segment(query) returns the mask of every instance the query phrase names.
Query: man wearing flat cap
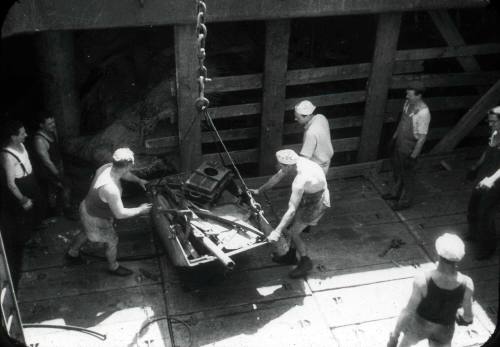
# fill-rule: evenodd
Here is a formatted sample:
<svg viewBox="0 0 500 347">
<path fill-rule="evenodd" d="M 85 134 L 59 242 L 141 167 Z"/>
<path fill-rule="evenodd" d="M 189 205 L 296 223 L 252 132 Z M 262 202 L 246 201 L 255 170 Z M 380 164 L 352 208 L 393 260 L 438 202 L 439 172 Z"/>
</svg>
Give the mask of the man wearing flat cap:
<svg viewBox="0 0 500 347">
<path fill-rule="evenodd" d="M 471 278 L 457 271 L 457 265 L 465 255 L 465 247 L 463 242 L 456 234 L 445 233 L 436 240 L 435 244 L 436 252 L 439 258 L 435 268 L 421 273 L 415 276 L 411 296 L 407 305 L 400 314 L 395 327 L 389 338 L 388 347 L 406 347 L 416 345 L 419 341 L 427 339 L 430 346 L 450 347 L 455 327 L 455 322 L 460 325 L 470 325 L 473 320 L 472 306 L 474 286 Z M 399 335 L 403 332 L 404 336 L 398 345 Z"/>
<path fill-rule="evenodd" d="M 108 272 L 113 275 L 120 276 L 130 276 L 133 272 L 118 263 L 117 256 L 118 236 L 114 228 L 114 220 L 128 218 L 149 212 L 152 205 L 145 203 L 133 208 L 125 208 L 122 201 L 122 190 L 121 179 L 137 183 L 144 189 L 147 181 L 139 178 L 130 172 L 134 164 L 134 153 L 128 148 L 119 148 L 114 152 L 112 162 L 101 166 L 96 172 L 89 191 L 85 199 L 81 202 L 79 211 L 83 229 L 74 239 L 66 255 L 66 259 L 73 264 L 85 263 L 80 254 L 80 247 L 87 241 L 106 243 L 106 256 L 108 263 Z"/>
<path fill-rule="evenodd" d="M 308 255 L 306 246 L 301 237 L 301 233 L 307 226 L 316 225 L 330 204 L 330 198 L 325 175 L 323 169 L 316 163 L 306 158 L 300 156 L 292 150 L 285 149 L 276 152 L 276 157 L 280 167 L 279 171 L 258 189 L 252 190 L 252 193 L 257 194 L 271 188 L 287 175 L 295 175 L 292 185 L 292 190 L 287 210 L 276 228 L 268 235 L 268 239 L 276 245 L 277 251 L 273 256 L 273 261 L 282 264 L 297 264 L 297 252 L 299 257 L 298 265 L 288 274 L 292 278 L 304 277 L 312 268 L 312 262 Z M 290 240 L 295 245 L 296 249 L 290 245 Z"/>
<path fill-rule="evenodd" d="M 316 108 L 309 100 L 304 100 L 295 105 L 294 110 L 294 117 L 295 121 L 304 127 L 303 144 L 300 153 L 300 155 L 313 161 L 319 165 L 322 168 L 326 175 L 330 166 L 331 159 L 334 153 L 331 139 L 329 123 L 326 117 L 321 114 L 313 114 Z"/>
<path fill-rule="evenodd" d="M 491 134 L 487 148 L 480 158 L 467 174 L 467 178 L 474 181 L 475 185 L 470 198 L 468 208 L 468 221 L 469 227 L 467 239 L 476 242 L 476 249 L 475 256 L 477 260 L 481 260 L 489 258 L 495 253 L 496 247 L 496 237 L 495 216 L 500 204 L 500 105 L 489 110 L 487 121 L 491 129 Z"/>
<path fill-rule="evenodd" d="M 395 144 L 392 155 L 392 162 L 395 184 L 391 193 L 384 194 L 382 198 L 396 201 L 393 207 L 394 210 L 402 210 L 410 207 L 412 201 L 415 193 L 415 171 L 417 160 L 425 143 L 431 117 L 429 109 L 422 97 L 425 90 L 423 84 L 419 82 L 414 82 L 406 89 L 406 99 L 400 121 L 392 137 Z"/>
</svg>

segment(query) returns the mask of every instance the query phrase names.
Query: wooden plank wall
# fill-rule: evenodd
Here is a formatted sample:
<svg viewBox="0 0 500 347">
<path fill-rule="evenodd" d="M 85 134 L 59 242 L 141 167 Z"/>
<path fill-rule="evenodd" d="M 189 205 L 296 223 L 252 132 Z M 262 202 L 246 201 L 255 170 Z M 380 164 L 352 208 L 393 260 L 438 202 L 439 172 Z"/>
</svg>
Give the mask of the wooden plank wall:
<svg viewBox="0 0 500 347">
<path fill-rule="evenodd" d="M 452 87 L 473 87 L 467 95 L 453 96 L 429 96 L 425 98 L 433 113 L 441 112 L 457 112 L 463 115 L 480 97 L 476 89 L 478 86 L 488 88 L 500 78 L 500 71 L 472 71 L 437 73 L 427 73 L 424 67 L 427 60 L 436 60 L 452 58 L 459 58 L 462 62 L 468 58 L 483 55 L 500 55 L 500 43 L 484 43 L 401 50 L 396 51 L 392 75 L 389 79 L 389 90 L 404 89 L 408 82 L 414 80 L 421 80 L 427 88 Z M 255 120 L 251 126 L 230 127 L 220 132 L 221 137 L 227 144 L 236 163 L 257 165 L 259 161 L 264 162 L 260 155 L 260 147 L 266 146 L 260 139 L 261 127 L 258 126 L 263 110 L 262 102 L 231 103 L 212 105 L 209 111 L 215 123 L 230 118 L 237 120 Z M 363 63 L 290 70 L 286 71 L 286 87 L 332 82 L 368 79 L 372 66 L 370 62 Z M 262 90 L 266 80 L 262 73 L 231 76 L 215 77 L 206 85 L 208 97 L 212 94 L 220 95 Z M 299 100 L 307 98 L 321 109 L 322 107 L 366 103 L 368 90 L 362 89 L 331 94 L 305 95 L 299 98 L 287 97 L 284 102 L 284 111 L 290 111 Z M 325 114 L 329 119 L 331 130 L 348 129 L 357 129 L 358 134 L 363 123 L 364 115 L 348 113 Z M 383 113 L 384 124 L 396 122 L 402 107 L 404 94 L 400 92 L 401 97 L 395 98 L 389 94 Z M 343 137 L 334 137 L 333 142 L 336 153 L 351 152 L 355 155 L 360 145 L 360 135 Z M 205 160 L 219 159 L 220 154 L 212 151 L 217 138 L 209 131 L 202 131 L 201 136 L 201 144 L 211 146 L 212 150 L 203 152 L 201 158 Z M 179 141 L 177 135 L 158 139 L 149 140 L 151 146 L 177 150 Z M 436 125 L 431 127 L 429 139 L 438 140 L 443 137 L 453 124 L 444 127 Z M 298 125 L 285 122 L 280 130 L 284 136 L 301 134 L 302 130 Z M 484 136 L 484 133 L 475 131 L 472 136 Z M 287 145 L 287 147 L 299 148 L 300 143 Z M 232 149 L 232 143 L 239 143 L 236 149 Z M 247 147 L 242 148 L 242 142 L 249 143 Z M 281 142 L 280 138 L 273 141 Z M 283 115 L 273 115 L 279 118 Z"/>
</svg>

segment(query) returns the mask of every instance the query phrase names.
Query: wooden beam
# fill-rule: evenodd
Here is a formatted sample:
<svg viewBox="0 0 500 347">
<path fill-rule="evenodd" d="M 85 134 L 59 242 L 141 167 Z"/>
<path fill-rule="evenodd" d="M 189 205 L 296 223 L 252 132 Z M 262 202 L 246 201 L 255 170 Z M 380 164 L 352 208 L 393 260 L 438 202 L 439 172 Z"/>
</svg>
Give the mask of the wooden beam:
<svg viewBox="0 0 500 347">
<path fill-rule="evenodd" d="M 481 120 L 485 118 L 487 110 L 497 105 L 500 100 L 500 79 L 485 93 L 459 121 L 447 135 L 432 149 L 431 153 L 439 153 L 448 152 L 454 149 L 459 143 Z"/>
<path fill-rule="evenodd" d="M 197 37 L 195 25 L 177 25 L 174 27 L 175 45 L 176 73 L 177 94 L 179 142 L 181 165 L 181 171 L 190 171 L 196 168 L 201 162 L 201 132 L 200 119 L 197 111 L 194 105 L 195 101 L 198 96 L 198 86 L 197 82 L 198 74 L 198 66 L 196 37 Z"/>
<path fill-rule="evenodd" d="M 403 50 L 399 50 L 396 55 L 396 60 L 401 61 L 422 60 L 444 58 L 465 57 L 475 55 L 500 54 L 500 44 L 496 43 L 489 43 L 487 44 L 464 45 L 440 47 Z"/>
<path fill-rule="evenodd" d="M 455 25 L 449 14 L 446 10 L 441 10 L 439 11 L 430 11 L 429 13 L 432 19 L 442 36 L 449 46 L 462 46 L 466 45 L 464 40 L 458 29 Z M 460 64 L 466 72 L 480 71 L 480 67 L 478 63 L 474 57 L 471 56 L 467 57 L 457 57 Z"/>
<path fill-rule="evenodd" d="M 259 170 L 260 174 L 268 174 L 272 172 L 275 165 L 275 154 L 282 142 L 285 107 L 286 85 L 286 75 L 288 63 L 288 57 L 290 30 L 290 20 L 280 20 L 266 22 L 265 62 L 263 80 L 263 89 L 262 110 L 260 140 L 260 151 Z"/>
<path fill-rule="evenodd" d="M 485 71 L 483 72 L 472 72 L 452 73 L 430 74 L 411 74 L 395 76 L 392 77 L 391 86 L 392 89 L 405 89 L 411 81 L 420 80 L 426 88 L 439 87 L 464 86 L 472 86 L 485 85 L 490 86 L 496 82 L 500 77 L 500 71 Z"/>
<path fill-rule="evenodd" d="M 443 37 L 449 46 L 455 46 L 466 45 L 465 41 L 453 21 L 449 14 L 446 10 L 440 10 L 436 11 L 429 11 L 430 15 L 433 21 Z M 474 72 L 482 70 L 474 56 L 469 56 L 467 57 L 456 57 L 460 65 L 461 65 L 465 72 Z M 477 89 L 478 93 L 482 94 L 487 89 L 483 86 L 479 86 L 475 88 Z"/>
<path fill-rule="evenodd" d="M 75 79 L 74 50 L 73 32 L 54 31 L 41 33 L 36 36 L 36 41 L 38 60 L 42 84 L 44 108 L 53 115 L 56 121 L 58 132 L 62 140 L 65 140 L 80 135 L 80 101 Z"/>
<path fill-rule="evenodd" d="M 463 96 L 433 97 L 425 98 L 425 100 L 430 109 L 433 111 L 454 110 L 467 109 L 473 105 L 480 97 L 476 95 L 465 95 Z M 399 114 L 401 111 L 404 103 L 404 99 L 389 99 L 386 106 L 386 114 Z"/>
<path fill-rule="evenodd" d="M 381 133 L 384 120 L 384 113 L 388 92 L 390 86 L 399 35 L 402 13 L 395 13 L 393 14 L 383 14 L 379 15 L 376 36 L 376 40 L 371 73 L 369 79 L 367 91 L 367 98 L 365 108 L 360 147 L 357 158 L 358 162 L 375 160 L 377 156 Z"/>
<path fill-rule="evenodd" d="M 9 12 L 2 29 L 2 38 L 16 34 L 53 30 L 73 30 L 166 25 L 195 23 L 195 1 L 164 0 L 130 1 L 117 0 L 95 1 L 41 0 L 24 0 L 15 3 Z M 253 0 L 249 1 L 233 0 L 208 1 L 207 21 L 212 22 L 280 19 L 289 18 L 369 14 L 388 12 L 414 11 L 450 8 L 484 7 L 488 4 L 487 0 L 352 0 L 335 1 L 315 0 Z"/>
<path fill-rule="evenodd" d="M 347 80 L 367 78 L 371 67 L 371 63 L 362 63 L 358 64 L 352 64 L 327 67 L 291 70 L 287 71 L 287 86 Z M 213 77 L 211 82 L 206 85 L 206 93 L 218 93 L 235 91 L 259 89 L 262 88 L 262 74 L 248 74 L 241 75 L 218 77 Z M 402 74 L 406 73 L 415 73 L 424 71 L 423 62 L 415 60 L 413 61 L 404 61 L 396 62 L 394 69 L 394 73 Z"/>
</svg>

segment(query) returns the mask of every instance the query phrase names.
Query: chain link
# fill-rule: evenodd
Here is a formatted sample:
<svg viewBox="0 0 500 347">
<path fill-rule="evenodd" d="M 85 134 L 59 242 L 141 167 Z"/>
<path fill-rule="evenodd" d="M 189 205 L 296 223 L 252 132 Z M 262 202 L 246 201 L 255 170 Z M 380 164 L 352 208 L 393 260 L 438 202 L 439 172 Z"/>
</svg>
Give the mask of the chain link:
<svg viewBox="0 0 500 347">
<path fill-rule="evenodd" d="M 211 80 L 208 77 L 208 71 L 205 65 L 206 51 L 205 47 L 207 35 L 208 34 L 206 25 L 205 24 L 205 19 L 207 8 L 206 3 L 202 0 L 197 0 L 197 22 L 196 26 L 197 38 L 197 46 L 198 54 L 199 72 L 198 83 L 199 95 L 195 102 L 195 106 L 200 113 L 206 111 L 209 105 L 209 100 L 205 96 L 205 82 L 209 82 Z"/>
</svg>

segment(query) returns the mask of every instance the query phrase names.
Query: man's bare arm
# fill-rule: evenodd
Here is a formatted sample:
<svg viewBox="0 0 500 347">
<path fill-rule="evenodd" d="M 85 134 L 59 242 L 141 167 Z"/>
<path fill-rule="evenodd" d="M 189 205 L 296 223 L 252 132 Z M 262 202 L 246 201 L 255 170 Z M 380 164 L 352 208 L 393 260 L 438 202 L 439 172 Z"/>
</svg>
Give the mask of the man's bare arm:
<svg viewBox="0 0 500 347">
<path fill-rule="evenodd" d="M 260 194 L 260 193 L 270 189 L 278 183 L 280 182 L 283 177 L 285 177 L 285 173 L 281 170 L 280 170 L 275 174 L 265 183 L 259 188 L 258 189 L 250 190 L 255 194 Z"/>
<path fill-rule="evenodd" d="M 275 230 L 281 233 L 290 223 L 295 215 L 297 209 L 302 198 L 304 190 L 302 187 L 296 187 L 292 186 L 292 191 L 290 199 L 288 204 L 288 208 Z"/>
<path fill-rule="evenodd" d="M 413 158 L 417 158 L 420 154 L 426 140 L 427 135 L 423 134 L 417 134 L 417 142 L 410 156 Z"/>
<path fill-rule="evenodd" d="M 117 187 L 110 185 L 105 185 L 100 190 L 101 196 L 105 199 L 114 215 L 118 219 L 122 219 L 136 216 L 140 214 L 148 212 L 151 208 L 151 204 L 141 204 L 140 206 L 133 208 L 125 208 L 123 204 L 119 190 Z"/>
<path fill-rule="evenodd" d="M 15 176 L 14 163 L 11 159 L 7 157 L 7 154 L 2 154 L 2 165 L 5 171 L 7 184 L 8 188 L 11 192 L 19 201 L 23 205 L 29 198 L 24 196 L 19 189 L 15 183 Z"/>
<path fill-rule="evenodd" d="M 144 189 L 146 189 L 145 185 L 149 182 L 148 181 L 140 178 L 135 175 L 129 171 L 124 175 L 122 176 L 122 180 L 123 179 L 130 182 L 134 182 L 138 184 Z"/>
<path fill-rule="evenodd" d="M 391 335 L 391 339 L 397 340 L 403 328 L 407 323 L 411 316 L 416 313 L 417 308 L 424 296 L 424 289 L 426 285 L 425 279 L 425 275 L 423 273 L 417 275 L 414 280 L 412 292 L 409 300 L 405 308 L 401 312 L 399 316 L 395 327 Z"/>
<path fill-rule="evenodd" d="M 60 178 L 60 174 L 59 170 L 50 158 L 49 151 L 49 146 L 46 140 L 41 138 L 39 137 L 41 136 L 36 136 L 34 142 L 35 149 L 37 153 L 40 157 L 43 163 L 50 171 L 53 174 L 57 177 Z"/>
</svg>

